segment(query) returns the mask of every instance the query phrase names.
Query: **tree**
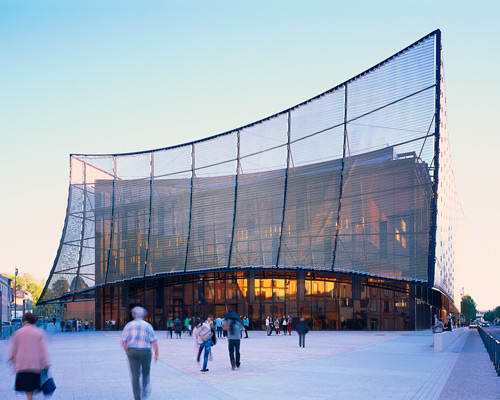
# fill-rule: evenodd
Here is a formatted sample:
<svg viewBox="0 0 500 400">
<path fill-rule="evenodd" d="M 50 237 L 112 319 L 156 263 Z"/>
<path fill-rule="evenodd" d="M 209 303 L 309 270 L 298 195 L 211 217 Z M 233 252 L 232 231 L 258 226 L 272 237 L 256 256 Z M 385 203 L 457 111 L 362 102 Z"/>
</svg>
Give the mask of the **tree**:
<svg viewBox="0 0 500 400">
<path fill-rule="evenodd" d="M 475 302 L 470 295 L 466 295 L 462 298 L 461 305 L 461 312 L 467 319 L 472 320 L 476 319 L 477 310 L 476 308 L 476 304 Z"/>
<path fill-rule="evenodd" d="M 484 314 L 483 319 L 486 321 L 493 322 L 494 318 L 495 318 L 494 313 L 495 312 L 489 311 Z"/>
<path fill-rule="evenodd" d="M 63 278 L 59 278 L 58 280 L 53 283 L 52 288 L 53 294 L 56 296 L 60 296 L 65 294 L 69 292 L 70 286 L 67 280 Z"/>
<path fill-rule="evenodd" d="M 22 287 L 26 287 L 26 291 L 32 294 L 33 300 L 33 305 L 35 306 L 42 292 L 45 283 L 34 278 L 31 274 L 25 273 L 22 275 L 18 275 L 16 279 L 14 275 L 3 273 L 1 274 L 10 279 L 13 287 L 16 280 L 16 284 Z"/>
<path fill-rule="evenodd" d="M 500 306 L 498 306 L 494 309 L 493 313 L 494 311 L 494 315 L 496 318 L 500 318 Z"/>
</svg>

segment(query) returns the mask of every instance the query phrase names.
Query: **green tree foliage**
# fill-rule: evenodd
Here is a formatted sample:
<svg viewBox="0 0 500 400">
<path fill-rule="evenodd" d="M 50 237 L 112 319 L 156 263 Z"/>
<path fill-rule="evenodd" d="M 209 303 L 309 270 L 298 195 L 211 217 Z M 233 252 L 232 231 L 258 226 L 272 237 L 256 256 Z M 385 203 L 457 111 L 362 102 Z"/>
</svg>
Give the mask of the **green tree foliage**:
<svg viewBox="0 0 500 400">
<path fill-rule="evenodd" d="M 469 319 L 470 320 L 474 320 L 476 317 L 477 311 L 475 302 L 470 295 L 466 295 L 462 298 L 461 305 L 461 314 L 465 316 L 465 318 Z"/>
<path fill-rule="evenodd" d="M 497 306 L 493 311 L 495 318 L 500 318 L 500 306 Z"/>
<path fill-rule="evenodd" d="M 32 295 L 33 299 L 33 303 L 35 306 L 42 292 L 45 283 L 36 279 L 31 275 L 27 273 L 17 276 L 16 280 L 17 280 L 16 284 L 22 287 L 26 287 L 26 290 Z M 14 275 L 6 273 L 1 274 L 8 278 L 12 280 L 12 288 L 14 285 L 15 279 Z"/>
<path fill-rule="evenodd" d="M 484 314 L 483 319 L 490 322 L 493 322 L 494 318 L 495 318 L 494 313 L 495 312 L 489 311 Z"/>
</svg>

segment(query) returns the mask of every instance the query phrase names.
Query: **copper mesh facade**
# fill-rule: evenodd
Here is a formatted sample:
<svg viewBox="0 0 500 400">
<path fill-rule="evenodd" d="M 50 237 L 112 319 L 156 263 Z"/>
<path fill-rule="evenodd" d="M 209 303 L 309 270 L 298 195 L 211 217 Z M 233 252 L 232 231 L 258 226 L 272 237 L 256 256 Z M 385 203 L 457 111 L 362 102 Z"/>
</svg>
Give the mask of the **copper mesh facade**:
<svg viewBox="0 0 500 400">
<path fill-rule="evenodd" d="M 453 246 L 461 213 L 452 172 L 447 133 L 440 31 L 435 31 L 365 72 L 303 103 L 265 119 L 220 135 L 173 147 L 129 154 L 90 155 L 74 154 L 70 157 L 71 173 L 66 221 L 54 265 L 39 303 L 92 298 L 96 289 L 136 280 L 212 272 L 249 270 L 309 271 L 340 274 L 437 288 L 453 300 L 455 254 Z"/>
</svg>

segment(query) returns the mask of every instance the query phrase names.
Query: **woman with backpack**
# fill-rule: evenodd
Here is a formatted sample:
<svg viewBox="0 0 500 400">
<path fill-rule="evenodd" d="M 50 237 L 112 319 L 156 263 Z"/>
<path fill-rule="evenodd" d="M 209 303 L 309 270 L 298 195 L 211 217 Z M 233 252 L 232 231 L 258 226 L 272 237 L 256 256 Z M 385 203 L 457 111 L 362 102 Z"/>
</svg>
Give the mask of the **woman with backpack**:
<svg viewBox="0 0 500 400">
<path fill-rule="evenodd" d="M 210 323 L 212 318 L 208 318 L 206 322 L 202 323 L 199 319 L 194 322 L 195 327 L 193 331 L 193 335 L 195 343 L 195 345 L 198 345 L 197 362 L 201 362 L 200 361 L 201 354 L 204 349 L 204 358 L 203 367 L 200 371 L 204 374 L 210 370 L 207 367 L 209 357 L 212 344 L 212 340 L 213 332 Z"/>
</svg>

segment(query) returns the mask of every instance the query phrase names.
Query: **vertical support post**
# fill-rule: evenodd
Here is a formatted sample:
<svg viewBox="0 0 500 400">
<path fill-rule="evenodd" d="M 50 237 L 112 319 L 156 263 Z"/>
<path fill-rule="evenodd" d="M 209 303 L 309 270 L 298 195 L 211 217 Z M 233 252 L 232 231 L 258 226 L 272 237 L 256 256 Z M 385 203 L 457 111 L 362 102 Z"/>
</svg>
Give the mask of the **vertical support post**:
<svg viewBox="0 0 500 400">
<path fill-rule="evenodd" d="M 429 241 L 429 248 L 428 271 L 429 280 L 428 282 L 430 287 L 434 286 L 435 274 L 436 233 L 437 229 L 437 205 L 439 177 L 439 150 L 440 134 L 441 88 L 441 72 L 442 58 L 441 34 L 440 30 L 436 30 L 436 75 L 435 98 L 435 119 L 434 164 L 434 177 L 431 204 L 431 219 Z"/>
<path fill-rule="evenodd" d="M 237 134 L 237 164 L 235 182 L 234 202 L 233 219 L 231 238 L 228 257 L 228 263 L 227 268 L 229 269 L 231 265 L 233 245 L 234 243 L 234 237 L 236 217 L 237 208 L 238 188 L 239 174 L 241 165 L 240 164 L 240 132 L 238 129 Z"/>
<path fill-rule="evenodd" d="M 152 211 L 153 184 L 154 174 L 154 152 L 151 152 L 150 167 L 150 187 L 149 210 L 149 216 L 148 231 L 146 247 L 146 254 L 144 267 L 143 278 L 145 278 L 147 273 L 147 268 L 149 260 L 150 241 L 151 233 Z"/>
<path fill-rule="evenodd" d="M 185 263 L 184 272 L 187 272 L 187 266 L 189 253 L 189 249 L 191 236 L 192 216 L 193 194 L 194 187 L 195 167 L 195 144 L 191 144 L 192 152 L 191 180 L 190 189 L 191 187 L 190 198 L 189 220 L 188 225 L 188 233 L 186 246 L 186 250 Z"/>
<path fill-rule="evenodd" d="M 338 242 L 338 237 L 340 226 L 341 205 L 342 201 L 343 183 L 344 178 L 345 162 L 347 139 L 347 100 L 348 86 L 346 82 L 344 89 L 344 111 L 343 134 L 343 153 L 341 161 L 341 171 L 339 189 L 339 195 L 337 216 L 336 223 L 335 235 L 331 269 L 334 270 L 335 266 L 336 255 Z"/>
<path fill-rule="evenodd" d="M 111 212 L 110 231 L 110 235 L 108 251 L 107 260 L 105 279 L 104 283 L 107 284 L 108 277 L 110 264 L 111 253 L 113 245 L 114 230 L 115 208 L 115 189 L 117 174 L 117 169 L 116 156 L 113 156 L 113 173 L 112 196 L 112 207 Z"/>
<path fill-rule="evenodd" d="M 290 149 L 291 143 L 291 114 L 288 110 L 287 117 L 287 158 L 285 175 L 284 188 L 283 202 L 282 217 L 281 226 L 279 234 L 279 242 L 277 252 L 275 267 L 278 268 L 279 264 L 283 233 L 284 229 L 284 225 L 286 209 L 287 192 L 288 178 L 290 162 L 291 148 Z"/>
<path fill-rule="evenodd" d="M 413 331 L 419 328 L 421 329 L 423 327 L 418 326 L 416 319 L 417 312 L 416 311 L 417 303 L 415 299 L 416 297 L 416 289 L 414 284 L 410 284 L 409 287 L 410 291 L 409 292 L 409 317 L 410 321 L 409 326 L 409 330 Z"/>
<path fill-rule="evenodd" d="M 86 212 L 87 195 L 86 176 L 86 169 L 87 163 L 83 163 L 83 207 L 82 224 L 80 242 L 79 255 L 77 265 L 77 273 L 74 281 L 75 283 L 73 290 L 74 291 L 78 290 L 78 285 L 81 265 L 85 234 Z M 75 301 L 75 295 L 73 295 L 73 301 Z"/>
</svg>

